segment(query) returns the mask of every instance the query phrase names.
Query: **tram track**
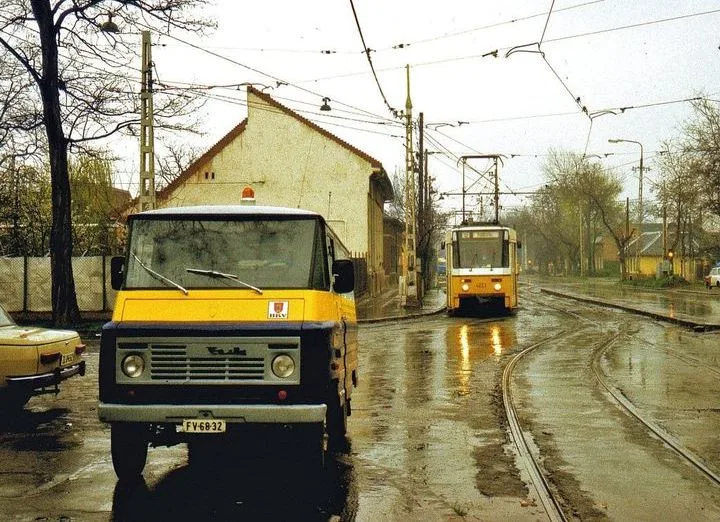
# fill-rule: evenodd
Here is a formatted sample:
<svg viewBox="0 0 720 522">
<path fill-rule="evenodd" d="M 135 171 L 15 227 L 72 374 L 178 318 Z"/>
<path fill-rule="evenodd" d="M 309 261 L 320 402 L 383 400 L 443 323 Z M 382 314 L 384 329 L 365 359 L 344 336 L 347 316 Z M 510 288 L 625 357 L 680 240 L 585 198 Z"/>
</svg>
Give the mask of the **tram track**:
<svg viewBox="0 0 720 522">
<path fill-rule="evenodd" d="M 552 492 L 541 465 L 534 456 L 519 421 L 513 398 L 511 382 L 513 369 L 519 360 L 539 347 L 567 335 L 567 331 L 562 331 L 557 334 L 549 337 L 528 347 L 513 357 L 503 370 L 502 381 L 502 388 L 503 402 L 511 436 L 526 470 L 542 504 L 550 520 L 555 522 L 567 520 L 560 503 Z"/>
<path fill-rule="evenodd" d="M 556 334 L 534 343 L 515 355 L 504 368 L 502 376 L 502 386 L 503 402 L 510 432 L 521 462 L 525 469 L 549 520 L 556 521 L 568 520 L 563 509 L 562 496 L 558 497 L 553 484 L 551 470 L 546 470 L 538 455 L 543 453 L 535 444 L 533 436 L 521 428 L 512 391 L 512 377 L 515 367 L 522 358 L 539 348 L 553 341 L 560 342 L 586 328 L 598 327 L 605 332 L 592 348 L 590 364 L 592 373 L 610 401 L 616 404 L 642 425 L 647 430 L 659 438 L 675 454 L 715 485 L 720 485 L 720 475 L 706 465 L 701 458 L 686 447 L 676 438 L 638 409 L 621 391 L 610 384 L 601 367 L 601 362 L 606 353 L 622 338 L 628 336 L 626 329 L 627 325 L 623 325 L 614 320 L 615 325 L 610 332 L 604 328 L 605 321 L 599 320 L 596 314 L 588 316 L 584 309 L 563 307 L 560 303 L 549 304 L 545 299 L 541 303 L 532 296 L 526 294 L 522 301 L 538 304 L 572 318 L 579 323 L 579 327 L 570 331 L 567 327 Z M 686 355 L 667 349 L 669 355 L 683 361 L 687 364 L 707 366 L 711 372 L 720 375 L 720 371 Z"/>
<path fill-rule="evenodd" d="M 720 475 L 705 465 L 701 458 L 696 455 L 658 424 L 644 416 L 639 410 L 621 391 L 610 384 L 605 378 L 601 368 L 601 361 L 608 351 L 623 334 L 618 333 L 607 339 L 598 343 L 593 352 L 593 358 L 591 364 L 593 372 L 598 382 L 621 407 L 657 436 L 687 462 L 703 474 L 716 485 L 720 485 Z"/>
</svg>

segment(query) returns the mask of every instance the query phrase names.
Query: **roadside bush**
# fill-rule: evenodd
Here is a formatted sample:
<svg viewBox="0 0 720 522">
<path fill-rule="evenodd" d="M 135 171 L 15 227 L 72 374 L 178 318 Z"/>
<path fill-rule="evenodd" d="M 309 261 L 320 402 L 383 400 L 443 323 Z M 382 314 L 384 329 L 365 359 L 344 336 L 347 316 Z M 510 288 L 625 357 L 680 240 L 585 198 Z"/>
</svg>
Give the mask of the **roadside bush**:
<svg viewBox="0 0 720 522">
<path fill-rule="evenodd" d="M 649 288 L 671 288 L 686 287 L 691 286 L 689 282 L 681 276 L 676 274 L 661 278 L 637 278 L 629 279 L 623 282 L 624 285 Z"/>
</svg>

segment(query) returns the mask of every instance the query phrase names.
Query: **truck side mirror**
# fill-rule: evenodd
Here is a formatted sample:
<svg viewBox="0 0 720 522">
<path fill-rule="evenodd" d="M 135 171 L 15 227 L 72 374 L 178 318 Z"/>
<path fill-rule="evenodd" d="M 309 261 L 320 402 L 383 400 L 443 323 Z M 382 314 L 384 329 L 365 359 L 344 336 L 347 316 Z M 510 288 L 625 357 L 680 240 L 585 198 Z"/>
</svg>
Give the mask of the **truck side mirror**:
<svg viewBox="0 0 720 522">
<path fill-rule="evenodd" d="M 334 277 L 333 290 L 337 293 L 347 293 L 353 291 L 355 284 L 354 267 L 351 260 L 341 259 L 343 260 L 335 260 L 332 265 L 332 273 Z"/>
<path fill-rule="evenodd" d="M 125 258 L 121 256 L 113 256 L 110 261 L 111 277 L 111 287 L 115 290 L 120 290 L 123 282 L 124 270 L 124 264 Z"/>
</svg>

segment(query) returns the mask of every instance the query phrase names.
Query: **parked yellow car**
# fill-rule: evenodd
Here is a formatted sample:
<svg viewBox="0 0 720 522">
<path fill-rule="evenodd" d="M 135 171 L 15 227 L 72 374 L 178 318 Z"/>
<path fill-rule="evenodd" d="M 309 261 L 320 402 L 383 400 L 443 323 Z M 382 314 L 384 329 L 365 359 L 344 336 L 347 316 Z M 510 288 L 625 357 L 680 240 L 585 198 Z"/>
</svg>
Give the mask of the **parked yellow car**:
<svg viewBox="0 0 720 522">
<path fill-rule="evenodd" d="M 46 393 L 59 393 L 58 385 L 62 381 L 76 375 L 85 375 L 85 362 L 82 355 L 86 348 L 75 331 L 18 326 L 0 305 L 0 412 L 8 408 L 21 408 L 31 396 Z"/>
</svg>

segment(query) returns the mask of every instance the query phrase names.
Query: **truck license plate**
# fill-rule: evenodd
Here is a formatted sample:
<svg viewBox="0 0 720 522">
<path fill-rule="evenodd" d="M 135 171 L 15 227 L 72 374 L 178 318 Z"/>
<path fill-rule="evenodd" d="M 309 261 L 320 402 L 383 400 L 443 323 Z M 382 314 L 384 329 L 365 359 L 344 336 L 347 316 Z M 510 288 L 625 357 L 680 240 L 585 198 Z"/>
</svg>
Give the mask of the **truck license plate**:
<svg viewBox="0 0 720 522">
<path fill-rule="evenodd" d="M 210 420 L 186 419 L 183 422 L 183 431 L 187 433 L 222 433 L 226 431 L 226 424 L 225 420 L 212 419 Z"/>
</svg>

